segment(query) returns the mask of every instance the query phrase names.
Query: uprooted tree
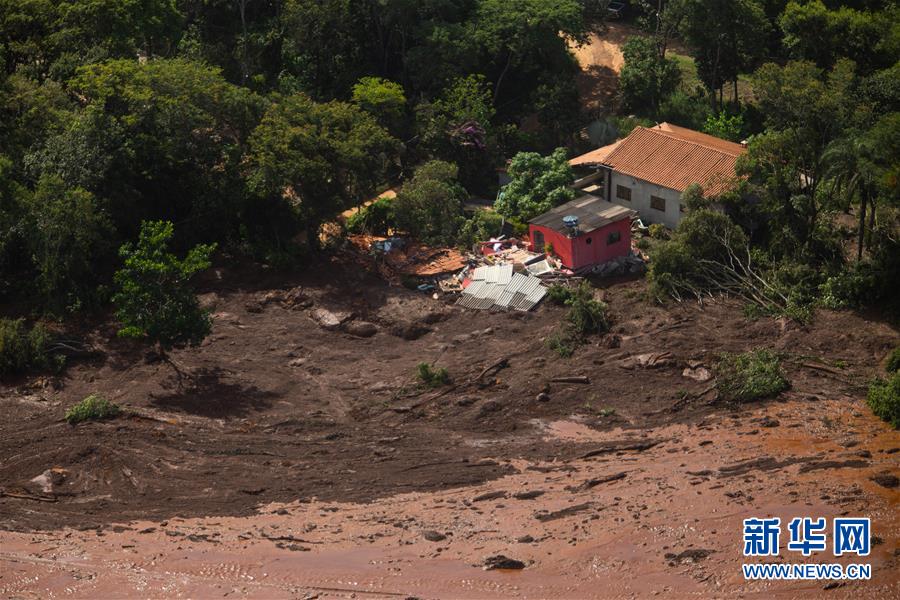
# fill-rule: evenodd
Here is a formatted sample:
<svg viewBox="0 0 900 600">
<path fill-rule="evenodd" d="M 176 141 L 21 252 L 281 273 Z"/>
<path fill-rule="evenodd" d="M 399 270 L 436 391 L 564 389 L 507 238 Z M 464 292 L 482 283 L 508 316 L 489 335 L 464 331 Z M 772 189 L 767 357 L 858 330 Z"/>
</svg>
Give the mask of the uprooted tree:
<svg viewBox="0 0 900 600">
<path fill-rule="evenodd" d="M 651 253 L 651 264 L 648 276 L 653 293 L 659 298 L 670 297 L 680 301 L 686 298 L 701 299 L 723 293 L 738 297 L 767 311 L 782 312 L 790 301 L 774 284 L 768 281 L 761 270 L 757 268 L 745 233 L 726 214 L 710 209 L 700 209 L 689 213 L 680 224 L 670 240 L 660 243 Z"/>
<path fill-rule="evenodd" d="M 191 277 L 210 266 L 210 257 L 216 244 L 201 244 L 190 250 L 182 260 L 168 250 L 174 231 L 173 223 L 164 221 L 142 222 L 137 244 L 125 243 L 120 250 L 120 255 L 124 260 L 124 265 L 114 276 L 119 290 L 112 299 L 117 308 L 116 315 L 123 327 L 117 332 L 120 337 L 140 339 L 155 346 L 160 358 L 172 366 L 180 378 L 183 370 L 169 357 L 168 352 L 173 346 L 181 344 L 197 346 L 211 331 L 211 320 L 208 312 L 202 309 L 189 282 Z"/>
</svg>

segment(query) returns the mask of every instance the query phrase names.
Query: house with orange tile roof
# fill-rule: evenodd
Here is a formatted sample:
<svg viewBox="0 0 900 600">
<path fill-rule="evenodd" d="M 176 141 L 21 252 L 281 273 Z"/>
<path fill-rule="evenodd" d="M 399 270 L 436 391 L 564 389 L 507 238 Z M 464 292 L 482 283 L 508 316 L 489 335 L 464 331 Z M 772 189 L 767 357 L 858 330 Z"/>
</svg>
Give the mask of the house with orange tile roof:
<svg viewBox="0 0 900 600">
<path fill-rule="evenodd" d="M 707 197 L 714 197 L 729 189 L 736 182 L 735 164 L 738 157 L 747 150 L 743 145 L 667 123 L 662 123 L 652 127 L 637 127 L 625 138 L 572 159 L 570 163 L 582 175 L 575 185 L 586 191 L 637 212 L 645 223 L 661 223 L 672 228 L 677 226 L 684 212 L 680 199 L 682 193 L 692 184 L 701 184 Z"/>
</svg>

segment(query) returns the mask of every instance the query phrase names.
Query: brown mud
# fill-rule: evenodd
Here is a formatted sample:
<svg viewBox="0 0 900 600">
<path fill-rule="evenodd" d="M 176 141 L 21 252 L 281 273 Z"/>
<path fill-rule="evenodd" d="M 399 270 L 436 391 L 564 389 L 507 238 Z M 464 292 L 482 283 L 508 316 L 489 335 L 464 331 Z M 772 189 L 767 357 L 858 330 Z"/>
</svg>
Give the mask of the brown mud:
<svg viewBox="0 0 900 600">
<path fill-rule="evenodd" d="M 333 263 L 290 278 L 246 265 L 219 269 L 206 281 L 203 300 L 214 312 L 214 332 L 200 348 L 174 351 L 173 357 L 193 373 L 180 381 L 168 364 L 146 359 L 143 349 L 115 340 L 110 322 L 86 331 L 100 352 L 94 358 L 72 364 L 61 376 L 26 380 L 1 388 L 0 465 L 0 597 L 192 596 L 303 597 L 609 597 L 762 595 L 821 596 L 823 582 L 747 583 L 740 574 L 741 519 L 751 516 L 871 516 L 874 524 L 873 580 L 828 588 L 834 596 L 897 597 L 900 538 L 899 489 L 882 485 L 898 474 L 900 436 L 872 416 L 863 401 L 866 383 L 899 336 L 890 326 L 847 313 L 820 312 L 810 327 L 767 318 L 749 322 L 737 304 L 725 301 L 660 307 L 643 300 L 643 282 L 618 283 L 600 291 L 612 310 L 615 328 L 563 360 L 546 349 L 544 340 L 559 325 L 564 309 L 547 304 L 530 314 L 471 313 Z M 713 383 L 684 376 L 714 362 L 719 353 L 762 346 L 782 352 L 791 389 L 772 401 L 737 408 L 717 401 Z M 101 393 L 130 412 L 120 419 L 70 426 L 62 419 L 66 409 L 89 393 Z M 414 377 L 415 365 L 423 361 L 448 368 L 452 382 L 444 388 L 420 389 Z M 482 570 L 485 559 L 500 554 L 523 563 L 522 570 Z M 551 382 L 558 377 L 587 376 L 589 384 Z M 322 318 L 326 309 L 341 325 Z"/>
</svg>

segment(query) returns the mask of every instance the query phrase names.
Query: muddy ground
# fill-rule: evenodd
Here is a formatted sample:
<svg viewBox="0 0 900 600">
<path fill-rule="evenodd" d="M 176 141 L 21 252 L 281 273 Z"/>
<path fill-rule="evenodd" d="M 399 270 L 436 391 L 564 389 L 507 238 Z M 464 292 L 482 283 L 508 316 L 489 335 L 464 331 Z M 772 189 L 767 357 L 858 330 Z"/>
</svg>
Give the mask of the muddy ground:
<svg viewBox="0 0 900 600">
<path fill-rule="evenodd" d="M 863 400 L 866 383 L 899 336 L 893 327 L 849 313 L 820 312 L 811 327 L 769 318 L 747 320 L 738 304 L 725 301 L 660 307 L 646 301 L 643 281 L 619 282 L 598 291 L 611 308 L 615 328 L 563 360 L 545 348 L 545 339 L 559 324 L 565 310 L 546 303 L 530 314 L 470 312 L 335 262 L 311 265 L 305 274 L 284 275 L 252 265 L 221 266 L 204 282 L 202 300 L 214 313 L 213 333 L 199 348 L 173 351 L 173 359 L 191 374 L 179 380 L 170 364 L 156 360 L 140 347 L 115 339 L 113 323 L 103 322 L 84 331 L 98 353 L 71 364 L 62 375 L 11 382 L 0 388 L 0 489 L 0 595 L 9 597 L 186 596 L 324 597 L 349 595 L 443 597 L 614 597 L 685 593 L 702 596 L 778 591 L 788 596 L 821 594 L 823 583 L 748 585 L 740 576 L 740 521 L 748 516 L 871 516 L 876 537 L 873 581 L 828 588 L 831 593 L 897 597 L 900 543 L 899 492 L 889 477 L 898 475 L 899 435 L 871 416 Z M 771 401 L 737 408 L 718 401 L 713 384 L 683 375 L 712 365 L 718 353 L 767 346 L 783 352 L 791 389 Z M 100 393 L 128 410 L 124 418 L 71 426 L 62 420 L 66 409 L 89 393 Z M 415 366 L 422 360 L 449 369 L 450 386 L 422 390 L 415 380 Z M 522 571 L 483 571 L 484 558 L 498 553 L 524 562 Z M 586 376 L 590 383 L 556 383 L 554 378 Z"/>
</svg>

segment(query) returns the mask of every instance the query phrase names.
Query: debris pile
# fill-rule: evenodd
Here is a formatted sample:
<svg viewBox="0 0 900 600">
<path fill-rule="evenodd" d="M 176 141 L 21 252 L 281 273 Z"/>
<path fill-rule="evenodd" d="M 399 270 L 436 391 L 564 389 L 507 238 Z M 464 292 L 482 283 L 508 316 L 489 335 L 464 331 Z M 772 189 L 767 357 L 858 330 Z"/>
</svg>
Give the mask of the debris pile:
<svg viewBox="0 0 900 600">
<path fill-rule="evenodd" d="M 465 279 L 464 288 L 457 304 L 466 308 L 486 310 L 491 309 L 528 311 L 538 304 L 548 292 L 538 277 L 514 272 L 513 264 L 502 265 L 480 266 L 473 270 L 471 278 Z"/>
</svg>

